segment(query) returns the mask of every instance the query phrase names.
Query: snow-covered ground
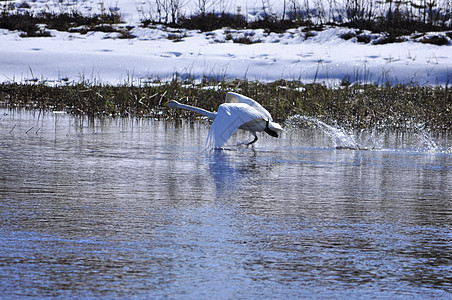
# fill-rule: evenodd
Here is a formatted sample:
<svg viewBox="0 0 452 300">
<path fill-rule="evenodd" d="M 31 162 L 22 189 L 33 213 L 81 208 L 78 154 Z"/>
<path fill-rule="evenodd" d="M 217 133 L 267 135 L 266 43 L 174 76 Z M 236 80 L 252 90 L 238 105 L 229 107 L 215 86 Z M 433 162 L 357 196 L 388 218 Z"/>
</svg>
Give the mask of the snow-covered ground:
<svg viewBox="0 0 452 300">
<path fill-rule="evenodd" d="M 339 37 L 352 29 L 327 27 L 322 31 L 312 31 L 314 35 L 307 38 L 301 27 L 290 30 L 283 34 L 266 33 L 262 30 L 231 30 L 226 28 L 212 32 L 203 33 L 198 31 L 173 30 L 160 26 L 149 28 L 138 26 L 145 15 L 146 3 L 134 0 L 120 0 L 104 5 L 117 10 L 128 24 L 136 27 L 130 32 L 137 37 L 130 39 L 119 39 L 117 33 L 90 32 L 86 34 L 51 31 L 51 37 L 21 38 L 20 33 L 0 29 L 0 82 L 21 81 L 34 79 L 50 81 L 68 80 L 73 81 L 87 80 L 114 84 L 168 79 L 177 74 L 182 77 L 189 76 L 193 78 L 214 77 L 221 79 L 241 79 L 271 81 L 280 79 L 297 80 L 305 82 L 323 81 L 335 83 L 347 78 L 350 82 L 400 83 L 435 84 L 446 85 L 452 78 L 452 45 L 439 46 L 411 41 L 407 42 L 379 45 L 358 43 L 355 38 L 345 40 Z M 67 8 L 55 6 L 54 0 L 42 0 L 29 3 L 32 7 L 63 12 Z M 80 11 L 98 12 L 100 5 L 96 2 L 84 1 L 77 4 Z M 259 43 L 247 44 L 234 43 L 232 39 L 244 36 Z M 241 4 L 251 12 L 257 4 L 245 3 Z"/>
</svg>

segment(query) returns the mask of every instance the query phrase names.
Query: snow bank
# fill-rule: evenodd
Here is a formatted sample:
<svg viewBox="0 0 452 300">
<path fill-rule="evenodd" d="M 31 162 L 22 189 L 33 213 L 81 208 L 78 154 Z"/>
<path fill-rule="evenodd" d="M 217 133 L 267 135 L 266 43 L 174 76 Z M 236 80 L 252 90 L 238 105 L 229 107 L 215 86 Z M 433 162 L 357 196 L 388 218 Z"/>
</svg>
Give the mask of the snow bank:
<svg viewBox="0 0 452 300">
<path fill-rule="evenodd" d="M 262 30 L 234 30 L 224 29 L 206 33 L 184 30 L 171 30 L 162 26 L 151 28 L 137 27 L 143 11 L 143 2 L 131 0 L 119 0 L 113 4 L 127 21 L 135 27 L 131 32 L 136 38 L 130 39 L 119 39 L 117 33 L 90 32 L 86 34 L 61 32 L 50 30 L 52 37 L 32 38 L 21 38 L 18 32 L 0 30 L 0 81 L 24 81 L 28 80 L 67 81 L 85 80 L 115 84 L 132 81 L 139 82 L 170 79 L 175 75 L 193 78 L 213 77 L 219 79 L 243 79 L 265 81 L 273 81 L 281 79 L 299 80 L 307 83 L 325 81 L 331 83 L 346 80 L 350 82 L 399 83 L 435 84 L 445 85 L 450 81 L 452 70 L 451 45 L 441 46 L 411 42 L 377 45 L 358 43 L 354 38 L 346 40 L 339 37 L 349 29 L 331 27 L 307 35 L 300 29 L 290 30 L 283 34 L 266 33 Z M 85 10 L 98 9 L 99 3 L 85 0 L 81 6 Z M 51 2 L 42 0 L 30 3 L 42 8 Z M 240 38 L 247 38 L 252 44 L 233 43 Z"/>
</svg>

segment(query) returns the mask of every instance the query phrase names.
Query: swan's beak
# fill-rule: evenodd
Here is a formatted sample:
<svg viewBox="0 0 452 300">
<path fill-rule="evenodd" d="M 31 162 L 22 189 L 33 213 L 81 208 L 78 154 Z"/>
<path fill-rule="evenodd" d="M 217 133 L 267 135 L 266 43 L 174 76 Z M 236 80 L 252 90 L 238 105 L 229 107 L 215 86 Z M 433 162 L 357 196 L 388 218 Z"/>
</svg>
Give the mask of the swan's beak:
<svg viewBox="0 0 452 300">
<path fill-rule="evenodd" d="M 161 106 L 167 107 L 169 102 L 168 100 L 167 102 L 166 102 Z"/>
<path fill-rule="evenodd" d="M 275 137 L 279 137 L 284 130 L 283 129 L 279 124 L 271 121 L 267 122 L 267 129 L 273 133 L 274 134 L 269 134 Z"/>
</svg>

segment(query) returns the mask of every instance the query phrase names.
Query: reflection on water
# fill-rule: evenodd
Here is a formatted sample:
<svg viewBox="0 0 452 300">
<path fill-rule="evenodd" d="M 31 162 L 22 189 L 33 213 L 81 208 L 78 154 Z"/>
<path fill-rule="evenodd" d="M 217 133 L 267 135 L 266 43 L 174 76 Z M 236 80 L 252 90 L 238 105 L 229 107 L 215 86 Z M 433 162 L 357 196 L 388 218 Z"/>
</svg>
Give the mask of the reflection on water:
<svg viewBox="0 0 452 300">
<path fill-rule="evenodd" d="M 377 298 L 450 297 L 452 292 L 452 187 L 452 157 L 447 133 L 434 141 L 438 151 L 431 151 L 418 133 L 402 136 L 387 132 L 378 137 L 379 151 L 336 150 L 330 135 L 318 130 L 289 130 L 279 139 L 261 137 L 255 147 L 235 147 L 227 151 L 207 151 L 203 150 L 209 124 L 121 119 L 89 119 L 52 113 L 0 110 L 0 297 L 5 298 L 26 297 L 117 298 L 258 298 L 330 297 Z M 247 135 L 236 137 L 246 141 Z"/>
</svg>

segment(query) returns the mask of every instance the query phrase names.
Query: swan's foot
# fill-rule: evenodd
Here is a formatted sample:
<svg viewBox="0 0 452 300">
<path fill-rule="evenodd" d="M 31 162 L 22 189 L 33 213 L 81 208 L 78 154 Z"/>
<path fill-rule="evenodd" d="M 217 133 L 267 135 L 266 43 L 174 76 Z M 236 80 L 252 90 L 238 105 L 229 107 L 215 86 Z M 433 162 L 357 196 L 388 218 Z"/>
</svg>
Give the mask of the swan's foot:
<svg viewBox="0 0 452 300">
<path fill-rule="evenodd" d="M 255 137 L 253 140 L 253 141 L 250 142 L 245 145 L 249 145 L 248 146 L 253 144 L 254 143 L 258 140 L 258 136 L 256 134 Z"/>
</svg>

